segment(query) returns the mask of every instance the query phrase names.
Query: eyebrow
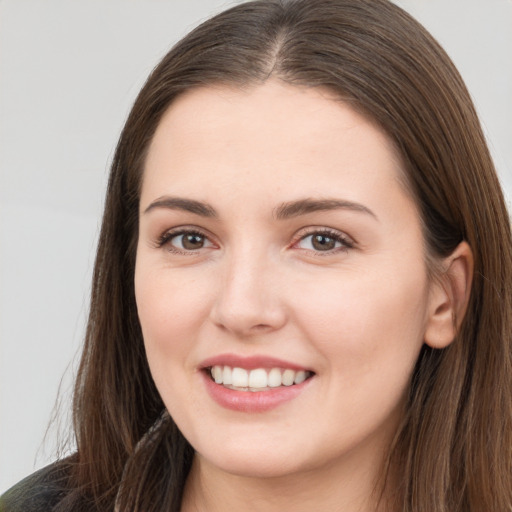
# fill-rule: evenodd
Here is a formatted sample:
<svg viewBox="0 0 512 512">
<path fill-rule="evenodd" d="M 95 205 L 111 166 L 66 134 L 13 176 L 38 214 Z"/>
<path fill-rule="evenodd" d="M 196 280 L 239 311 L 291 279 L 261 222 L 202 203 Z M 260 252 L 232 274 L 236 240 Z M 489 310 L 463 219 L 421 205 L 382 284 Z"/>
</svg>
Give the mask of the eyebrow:
<svg viewBox="0 0 512 512">
<path fill-rule="evenodd" d="M 318 199 L 307 198 L 288 202 L 286 202 L 280 205 L 273 210 L 273 217 L 277 220 L 283 220 L 300 216 L 319 211 L 327 211 L 341 209 L 350 210 L 367 214 L 378 220 L 377 216 L 367 207 L 358 203 L 350 201 L 338 199 Z M 157 199 L 153 202 L 144 210 L 144 214 L 158 208 L 186 211 L 203 217 L 212 218 L 219 218 L 218 213 L 210 204 L 192 199 L 165 196 Z"/>
<path fill-rule="evenodd" d="M 180 210 L 189 212 L 204 217 L 215 218 L 219 217 L 216 211 L 212 206 L 207 203 L 194 200 L 176 197 L 169 197 L 165 196 L 158 199 L 151 203 L 144 211 L 144 215 L 154 209 L 161 208 L 175 210 Z"/>
<path fill-rule="evenodd" d="M 299 200 L 283 203 L 283 204 L 274 209 L 274 217 L 279 220 L 291 218 L 319 211 L 327 211 L 341 209 L 350 210 L 367 214 L 378 220 L 378 218 L 373 211 L 361 204 L 351 201 L 336 199 L 315 199 L 307 198 Z"/>
</svg>

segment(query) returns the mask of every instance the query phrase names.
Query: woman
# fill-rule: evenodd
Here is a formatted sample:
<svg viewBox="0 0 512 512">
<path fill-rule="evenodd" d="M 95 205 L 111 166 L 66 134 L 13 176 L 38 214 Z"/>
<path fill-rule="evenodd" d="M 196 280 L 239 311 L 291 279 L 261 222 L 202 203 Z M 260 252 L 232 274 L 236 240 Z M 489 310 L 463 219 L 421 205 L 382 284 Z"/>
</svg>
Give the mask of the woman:
<svg viewBox="0 0 512 512">
<path fill-rule="evenodd" d="M 413 19 L 385 0 L 252 1 L 229 10 L 198 27 L 171 50 L 147 80 L 124 127 L 113 163 L 94 275 L 91 312 L 73 403 L 77 454 L 41 472 L 5 495 L 5 510 L 64 510 L 245 510 L 304 509 L 376 511 L 503 511 L 511 509 L 510 311 L 511 235 L 502 193 L 469 95 L 448 57 Z"/>
</svg>

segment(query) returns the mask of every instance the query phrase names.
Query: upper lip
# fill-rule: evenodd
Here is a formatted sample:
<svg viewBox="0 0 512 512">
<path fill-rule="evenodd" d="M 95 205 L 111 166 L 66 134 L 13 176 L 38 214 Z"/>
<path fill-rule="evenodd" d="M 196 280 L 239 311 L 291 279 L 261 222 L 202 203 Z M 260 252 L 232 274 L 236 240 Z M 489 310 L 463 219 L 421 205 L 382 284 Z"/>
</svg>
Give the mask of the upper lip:
<svg viewBox="0 0 512 512">
<path fill-rule="evenodd" d="M 291 369 L 297 371 L 312 371 L 301 365 L 291 362 L 273 357 L 263 355 L 241 356 L 234 354 L 221 354 L 207 359 L 200 364 L 200 368 L 203 369 L 218 365 L 223 366 L 235 367 L 247 369 L 265 368 L 269 369 L 274 368 L 278 368 Z"/>
</svg>

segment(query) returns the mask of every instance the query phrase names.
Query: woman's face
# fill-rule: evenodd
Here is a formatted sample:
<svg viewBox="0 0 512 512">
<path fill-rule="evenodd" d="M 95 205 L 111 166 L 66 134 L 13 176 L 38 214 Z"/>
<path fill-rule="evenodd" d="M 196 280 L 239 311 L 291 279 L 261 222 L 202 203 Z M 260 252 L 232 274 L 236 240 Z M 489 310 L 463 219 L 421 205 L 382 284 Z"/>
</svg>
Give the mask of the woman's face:
<svg viewBox="0 0 512 512">
<path fill-rule="evenodd" d="M 242 91 L 225 87 L 196 89 L 178 98 L 162 119 L 147 155 L 140 205 L 140 229 L 135 277 L 137 306 L 151 372 L 166 407 L 205 465 L 238 475 L 275 476 L 328 467 L 367 471 L 378 463 L 396 428 L 409 381 L 422 344 L 429 319 L 430 284 L 427 276 L 421 226 L 417 208 L 403 185 L 401 164 L 387 137 L 373 124 L 323 90 L 299 88 L 270 80 L 265 85 Z"/>
</svg>

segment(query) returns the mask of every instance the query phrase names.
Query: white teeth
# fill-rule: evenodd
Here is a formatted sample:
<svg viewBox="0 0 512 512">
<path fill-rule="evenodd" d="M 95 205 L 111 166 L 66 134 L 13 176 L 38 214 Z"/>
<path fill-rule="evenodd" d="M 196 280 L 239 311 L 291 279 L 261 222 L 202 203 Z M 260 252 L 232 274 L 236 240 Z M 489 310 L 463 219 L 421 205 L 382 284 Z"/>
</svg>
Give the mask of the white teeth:
<svg viewBox="0 0 512 512">
<path fill-rule="evenodd" d="M 249 375 L 247 371 L 247 370 L 240 368 L 235 367 L 237 368 L 233 368 L 232 373 L 232 385 L 236 387 L 248 387 L 249 381 Z"/>
<path fill-rule="evenodd" d="M 212 378 L 217 384 L 221 384 L 231 388 L 235 388 L 247 391 L 256 391 L 283 386 L 289 386 L 302 383 L 310 376 L 310 372 L 304 371 L 295 371 L 291 369 L 287 369 L 273 368 L 269 370 L 262 368 L 253 369 L 249 371 L 244 368 L 215 365 L 210 370 Z"/>
<path fill-rule="evenodd" d="M 255 369 L 250 371 L 249 378 L 249 387 L 256 388 L 264 388 L 268 386 L 268 381 L 267 374 L 266 370 L 262 369 Z"/>
<path fill-rule="evenodd" d="M 282 382 L 281 377 L 281 372 L 278 368 L 275 368 L 271 369 L 268 375 L 268 386 L 272 388 L 281 386 Z"/>
<path fill-rule="evenodd" d="M 231 367 L 225 365 L 223 370 L 222 377 L 222 383 L 226 385 L 231 385 L 232 383 L 232 371 Z"/>
<path fill-rule="evenodd" d="M 294 384 L 299 384 L 306 380 L 307 375 L 305 371 L 297 371 L 294 380 Z"/>
<path fill-rule="evenodd" d="M 218 383 L 218 384 L 223 382 L 222 374 L 223 372 L 221 367 L 219 366 L 214 366 L 212 369 L 212 375 L 216 383 Z"/>
<path fill-rule="evenodd" d="M 289 386 L 293 384 L 295 376 L 295 372 L 291 369 L 287 369 L 283 372 L 282 377 L 282 384 L 285 386 Z"/>
</svg>

